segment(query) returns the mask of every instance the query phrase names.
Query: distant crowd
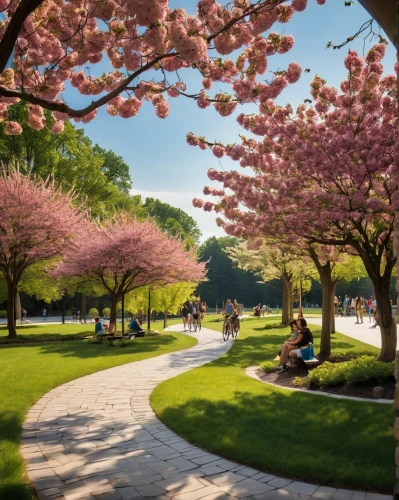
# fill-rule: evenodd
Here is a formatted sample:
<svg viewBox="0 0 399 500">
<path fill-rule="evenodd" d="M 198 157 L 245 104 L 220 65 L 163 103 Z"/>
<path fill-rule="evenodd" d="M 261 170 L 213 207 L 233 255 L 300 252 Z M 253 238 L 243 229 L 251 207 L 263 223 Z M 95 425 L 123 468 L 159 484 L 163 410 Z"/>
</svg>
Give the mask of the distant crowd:
<svg viewBox="0 0 399 500">
<path fill-rule="evenodd" d="M 269 305 L 264 305 L 262 306 L 260 302 L 258 305 L 253 308 L 253 312 L 254 316 L 258 317 L 263 316 L 266 314 L 270 314 L 271 313 L 271 309 Z"/>
<path fill-rule="evenodd" d="M 356 317 L 356 321 L 355 324 L 363 324 L 363 314 L 365 313 L 368 317 L 370 324 L 373 320 L 373 327 L 378 326 L 378 316 L 376 299 L 372 296 L 368 299 L 365 298 L 358 293 L 355 298 L 350 295 L 345 295 L 343 301 L 340 296 L 334 296 L 334 304 L 335 316 L 350 317 Z"/>
</svg>

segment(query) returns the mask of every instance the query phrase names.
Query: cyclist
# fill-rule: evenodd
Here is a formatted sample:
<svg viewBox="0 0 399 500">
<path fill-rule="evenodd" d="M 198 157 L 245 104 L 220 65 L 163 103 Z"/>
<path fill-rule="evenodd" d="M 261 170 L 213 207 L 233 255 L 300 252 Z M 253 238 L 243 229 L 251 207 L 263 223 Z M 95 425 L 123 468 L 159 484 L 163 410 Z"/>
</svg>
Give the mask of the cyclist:
<svg viewBox="0 0 399 500">
<path fill-rule="evenodd" d="M 238 330 L 240 325 L 239 319 L 240 311 L 239 303 L 238 305 L 237 299 L 234 299 L 233 304 L 233 314 L 231 320 L 232 322 L 236 321 L 237 325 Z"/>
</svg>

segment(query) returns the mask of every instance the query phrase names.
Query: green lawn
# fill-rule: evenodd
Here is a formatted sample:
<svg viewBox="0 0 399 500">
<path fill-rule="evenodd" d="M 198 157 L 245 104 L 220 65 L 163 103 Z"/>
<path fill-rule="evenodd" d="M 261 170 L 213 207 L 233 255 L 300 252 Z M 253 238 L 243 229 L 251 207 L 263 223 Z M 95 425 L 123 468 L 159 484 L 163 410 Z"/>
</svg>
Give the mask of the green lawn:
<svg viewBox="0 0 399 500">
<path fill-rule="evenodd" d="M 241 463 L 288 477 L 342 487 L 391 492 L 395 482 L 394 452 L 396 447 L 393 435 L 394 411 L 389 405 L 333 399 L 275 388 L 249 378 L 245 373 L 245 368 L 275 358 L 278 347 L 287 336 L 288 328 L 273 327 L 280 318 L 254 318 L 243 320 L 240 335 L 228 353 L 214 362 L 181 375 L 159 385 L 151 395 L 151 403 L 158 416 L 170 427 L 193 443 Z M 334 352 L 362 351 L 377 352 L 377 349 L 337 333 L 333 337 L 332 344 Z M 209 315 L 203 325 L 221 331 L 222 322 Z M 318 327 L 313 327 L 316 349 L 319 343 Z"/>
<path fill-rule="evenodd" d="M 129 343 L 125 349 L 116 345 L 112 348 L 105 344 L 101 345 L 88 340 L 7 345 L 0 346 L 0 499 L 9 500 L 26 500 L 33 497 L 24 479 L 24 469 L 23 462 L 18 450 L 22 422 L 27 411 L 44 393 L 61 384 L 85 375 L 115 366 L 156 356 L 162 354 L 191 347 L 196 344 L 196 339 L 176 333 L 170 333 L 152 337 L 139 338 Z M 41 334 L 46 335 L 71 335 L 80 332 L 87 335 L 93 331 L 92 325 L 45 325 L 39 326 L 22 327 L 25 335 Z"/>
</svg>

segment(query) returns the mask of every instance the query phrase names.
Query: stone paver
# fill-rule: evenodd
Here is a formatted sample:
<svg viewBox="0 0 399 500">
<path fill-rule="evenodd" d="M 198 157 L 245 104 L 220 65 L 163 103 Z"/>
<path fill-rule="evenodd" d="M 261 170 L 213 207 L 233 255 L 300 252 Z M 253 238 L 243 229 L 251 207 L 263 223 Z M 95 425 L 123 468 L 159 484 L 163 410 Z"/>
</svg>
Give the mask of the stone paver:
<svg viewBox="0 0 399 500">
<path fill-rule="evenodd" d="M 221 357 L 231 347 L 231 341 L 224 343 L 219 332 L 203 328 L 197 336 L 198 344 L 190 349 L 116 367 L 75 380 L 54 389 L 46 394 L 31 408 L 23 425 L 21 452 L 25 460 L 29 477 L 38 492 L 39 499 L 56 498 L 60 500 L 110 500 L 150 498 L 154 500 L 167 500 L 174 498 L 181 500 L 231 500 L 235 498 L 257 500 L 283 500 L 317 498 L 339 500 L 387 500 L 392 497 L 336 489 L 294 481 L 277 477 L 217 456 L 196 447 L 167 428 L 155 415 L 149 403 L 149 396 L 158 383 Z"/>
</svg>

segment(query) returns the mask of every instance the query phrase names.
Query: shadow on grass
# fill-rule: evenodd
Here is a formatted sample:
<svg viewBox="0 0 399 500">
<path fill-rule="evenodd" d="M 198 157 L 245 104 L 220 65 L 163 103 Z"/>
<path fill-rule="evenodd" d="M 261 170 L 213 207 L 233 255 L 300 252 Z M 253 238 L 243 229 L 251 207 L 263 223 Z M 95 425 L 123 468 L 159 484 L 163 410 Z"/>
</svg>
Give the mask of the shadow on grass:
<svg viewBox="0 0 399 500">
<path fill-rule="evenodd" d="M 20 440 L 21 426 L 22 422 L 20 417 L 17 413 L 10 411 L 5 412 L 0 412 L 0 499 L 32 500 L 32 492 L 23 479 L 23 462 L 21 456 L 15 451 L 19 446 Z"/>
<path fill-rule="evenodd" d="M 41 353 L 55 353 L 65 357 L 87 358 L 91 358 L 99 356 L 105 357 L 112 356 L 124 355 L 129 352 L 136 353 L 140 352 L 145 353 L 156 351 L 162 346 L 169 345 L 178 340 L 172 335 L 158 335 L 160 336 L 138 338 L 127 341 L 127 345 L 123 348 L 119 341 L 114 341 L 114 346 L 110 345 L 108 341 L 104 340 L 102 344 L 94 341 L 66 342 L 51 343 L 40 346 Z"/>
<path fill-rule="evenodd" d="M 377 407 L 377 415 L 373 415 L 373 408 L 353 402 L 342 404 L 336 401 L 312 401 L 310 406 L 309 396 L 296 393 L 269 391 L 261 395 L 237 390 L 226 394 L 226 400 L 211 401 L 197 397 L 184 404 L 166 407 L 159 415 L 168 426 L 190 441 L 224 457 L 258 469 L 309 482 L 314 482 L 341 487 L 372 489 L 387 493 L 394 485 L 395 470 L 393 458 L 395 445 L 393 437 L 386 432 L 387 425 L 376 425 L 376 418 L 381 418 L 383 411 Z M 386 415 L 384 423 L 393 418 L 393 411 L 385 411 Z"/>
</svg>

